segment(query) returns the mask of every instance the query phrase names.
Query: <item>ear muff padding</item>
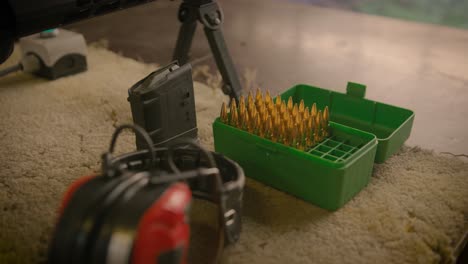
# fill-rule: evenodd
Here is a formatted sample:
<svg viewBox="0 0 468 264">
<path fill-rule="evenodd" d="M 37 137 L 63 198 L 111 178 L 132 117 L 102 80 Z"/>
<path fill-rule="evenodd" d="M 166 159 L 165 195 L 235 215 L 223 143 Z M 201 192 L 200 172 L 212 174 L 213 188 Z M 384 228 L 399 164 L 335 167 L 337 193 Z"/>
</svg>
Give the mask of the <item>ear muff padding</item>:
<svg viewBox="0 0 468 264">
<path fill-rule="evenodd" d="M 112 236 L 125 229 L 125 234 L 121 234 L 127 239 L 121 240 L 132 244 L 127 245 L 131 248 L 124 248 L 121 250 L 131 250 L 134 238 L 136 234 L 139 221 L 147 209 L 150 208 L 165 190 L 168 185 L 158 185 L 160 186 L 150 185 L 144 181 L 140 181 L 140 182 L 131 186 L 125 191 L 108 211 L 104 218 L 102 220 L 101 227 L 94 237 L 94 245 L 91 250 L 89 256 L 90 258 L 87 263 L 107 263 L 108 261 L 107 256 Z"/>
<path fill-rule="evenodd" d="M 122 196 L 126 194 L 128 189 L 138 184 L 149 177 L 147 172 L 131 173 L 125 172 L 124 174 L 117 177 L 124 179 L 107 194 L 105 198 L 94 207 L 88 211 L 84 220 L 83 220 L 81 228 L 78 229 L 77 237 L 81 239 L 76 240 L 75 248 L 73 252 L 75 255 L 73 260 L 80 260 L 76 263 L 90 263 L 91 255 L 93 250 L 97 235 L 100 231 L 107 218 L 108 213 L 112 211 L 114 207 L 118 203 Z"/>
<path fill-rule="evenodd" d="M 59 219 L 62 214 L 64 210 L 67 206 L 74 194 L 81 186 L 95 177 L 97 176 L 95 175 L 90 175 L 88 176 L 84 176 L 72 183 L 66 191 L 62 199 L 61 205 L 60 206 L 58 210 L 58 213 Z"/>
</svg>

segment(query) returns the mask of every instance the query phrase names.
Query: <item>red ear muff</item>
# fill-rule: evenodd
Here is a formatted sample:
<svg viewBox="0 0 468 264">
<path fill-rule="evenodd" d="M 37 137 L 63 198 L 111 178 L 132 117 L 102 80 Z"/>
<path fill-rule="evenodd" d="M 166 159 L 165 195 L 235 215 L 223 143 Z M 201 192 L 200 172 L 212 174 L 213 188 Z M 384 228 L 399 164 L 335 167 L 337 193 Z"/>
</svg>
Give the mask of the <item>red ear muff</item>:
<svg viewBox="0 0 468 264">
<path fill-rule="evenodd" d="M 80 178 L 71 184 L 66 191 L 64 195 L 60 206 L 58 210 L 58 214 L 59 216 L 61 215 L 71 199 L 74 193 L 84 184 L 93 178 L 97 176 L 95 175 L 87 175 L 89 176 L 84 176 Z"/>
<path fill-rule="evenodd" d="M 218 261 L 225 243 L 232 243 L 238 239 L 241 227 L 241 216 L 242 193 L 245 181 L 242 169 L 234 162 L 216 153 L 206 151 L 195 143 L 190 143 L 191 147 L 153 149 L 148 135 L 138 127 L 129 125 L 118 128 L 113 136 L 109 152 L 103 155 L 101 176 L 92 175 L 80 178 L 71 184 L 65 193 L 59 209 L 59 218 L 49 250 L 49 263 L 128 263 L 145 264 L 149 263 L 170 264 L 187 264 L 190 235 L 190 227 L 188 221 L 188 212 L 192 196 L 216 203 L 219 209 L 219 241 L 214 260 Z M 125 128 L 133 128 L 136 133 L 145 135 L 148 140 L 148 149 L 125 154 L 114 158 L 111 154 L 115 144 L 117 136 Z"/>
<path fill-rule="evenodd" d="M 133 250 L 132 263 L 137 264 L 158 263 L 156 264 L 175 263 L 186 263 L 190 232 L 189 225 L 186 218 L 186 214 L 190 204 L 192 195 L 188 186 L 184 183 L 174 183 L 164 193 L 144 214 L 139 222 Z"/>
</svg>

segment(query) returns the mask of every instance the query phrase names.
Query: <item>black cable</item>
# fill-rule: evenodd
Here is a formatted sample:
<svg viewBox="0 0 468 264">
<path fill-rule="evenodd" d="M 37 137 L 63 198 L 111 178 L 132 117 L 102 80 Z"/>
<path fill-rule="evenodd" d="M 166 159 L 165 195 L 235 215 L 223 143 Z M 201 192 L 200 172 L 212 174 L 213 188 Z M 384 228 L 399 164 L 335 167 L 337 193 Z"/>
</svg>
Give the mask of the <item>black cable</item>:
<svg viewBox="0 0 468 264">
<path fill-rule="evenodd" d="M 140 137 L 143 139 L 147 146 L 148 152 L 150 156 L 151 159 L 150 168 L 155 165 L 156 161 L 156 157 L 155 152 L 153 146 L 153 142 L 147 132 L 142 128 L 137 125 L 131 124 L 124 124 L 118 127 L 117 127 L 112 136 L 110 145 L 109 150 L 109 154 L 113 153 L 118 135 L 124 130 L 127 129 L 131 129 L 135 133 L 136 137 Z"/>
<path fill-rule="evenodd" d="M 23 67 L 21 63 L 18 64 L 10 67 L 9 67 L 5 69 L 0 70 L 0 77 L 2 77 L 15 72 L 23 70 Z"/>
</svg>

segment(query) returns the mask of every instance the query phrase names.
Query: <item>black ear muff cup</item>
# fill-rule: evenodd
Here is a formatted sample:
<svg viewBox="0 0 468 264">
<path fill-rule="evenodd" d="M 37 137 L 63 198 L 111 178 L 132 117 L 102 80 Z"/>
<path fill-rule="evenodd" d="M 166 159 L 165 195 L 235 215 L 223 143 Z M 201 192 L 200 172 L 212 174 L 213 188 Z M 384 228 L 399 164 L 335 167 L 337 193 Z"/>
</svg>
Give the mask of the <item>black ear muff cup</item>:
<svg viewBox="0 0 468 264">
<path fill-rule="evenodd" d="M 92 256 L 97 238 L 102 229 L 106 227 L 106 223 L 108 219 L 108 215 L 112 213 L 114 209 L 119 203 L 123 196 L 127 194 L 130 189 L 139 187 L 142 182 L 146 182 L 149 176 L 147 172 L 133 174 L 125 173 L 119 177 L 126 179 L 119 184 L 103 199 L 99 205 L 88 212 L 87 216 L 80 229 L 79 237 L 86 237 L 86 243 L 79 243 L 81 242 L 76 240 L 77 244 L 75 252 L 77 254 L 76 258 L 82 260 L 78 263 L 91 263 Z"/>
<path fill-rule="evenodd" d="M 55 235 L 52 241 L 49 253 L 49 263 L 85 263 L 86 254 L 85 249 L 88 244 L 88 240 L 93 240 L 93 231 L 99 223 L 96 223 L 98 214 L 105 214 L 106 208 L 115 202 L 111 200 L 119 198 L 116 191 L 121 192 L 118 187 L 121 189 L 127 185 L 131 185 L 134 180 L 129 177 L 119 177 L 111 178 L 99 176 L 92 179 L 81 186 L 73 195 L 61 215 L 58 223 L 56 227 Z M 107 205 L 103 202 L 107 200 Z"/>
<path fill-rule="evenodd" d="M 55 233 L 49 248 L 49 263 L 71 263 L 73 262 L 72 258 L 76 241 L 77 240 L 82 239 L 77 237 L 79 233 L 87 214 L 100 204 L 100 203 L 107 195 L 111 191 L 122 181 L 126 180 L 121 178 L 111 182 L 103 177 L 95 177 L 82 185 L 80 188 L 75 191 L 63 210 L 55 229 Z M 86 200 L 82 198 L 86 196 Z"/>
<path fill-rule="evenodd" d="M 88 263 L 109 263 L 109 260 L 124 258 L 130 259 L 132 246 L 137 235 L 138 226 L 141 219 L 147 210 L 158 201 L 158 199 L 168 187 L 167 185 L 156 186 L 149 184 L 149 178 L 145 179 L 130 187 L 119 198 L 108 212 L 102 222 L 101 227 L 94 237 L 93 246 L 90 252 Z M 127 249 L 127 252 L 116 252 L 115 247 L 116 243 L 121 250 Z M 114 241 L 118 238 L 119 242 Z"/>
</svg>

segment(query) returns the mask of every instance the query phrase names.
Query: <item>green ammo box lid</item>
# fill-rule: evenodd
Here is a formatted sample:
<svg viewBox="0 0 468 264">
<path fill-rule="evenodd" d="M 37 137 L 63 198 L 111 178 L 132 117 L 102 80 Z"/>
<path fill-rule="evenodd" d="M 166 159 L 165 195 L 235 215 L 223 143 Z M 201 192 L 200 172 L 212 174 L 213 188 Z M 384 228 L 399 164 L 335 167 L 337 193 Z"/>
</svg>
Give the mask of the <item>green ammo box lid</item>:
<svg viewBox="0 0 468 264">
<path fill-rule="evenodd" d="M 310 107 L 313 103 L 317 104 L 318 109 L 322 109 L 327 105 L 329 108 L 331 121 L 355 128 L 376 135 L 378 142 L 377 153 L 375 159 L 375 163 L 382 163 L 401 148 L 405 141 L 409 138 L 414 118 L 414 112 L 410 110 L 370 100 L 364 98 L 366 89 L 365 85 L 349 82 L 347 88 L 347 94 L 302 84 L 297 85 L 291 88 L 282 94 L 282 99 L 292 96 L 294 103 L 298 103 L 303 98 L 305 102 L 305 105 Z"/>
</svg>

